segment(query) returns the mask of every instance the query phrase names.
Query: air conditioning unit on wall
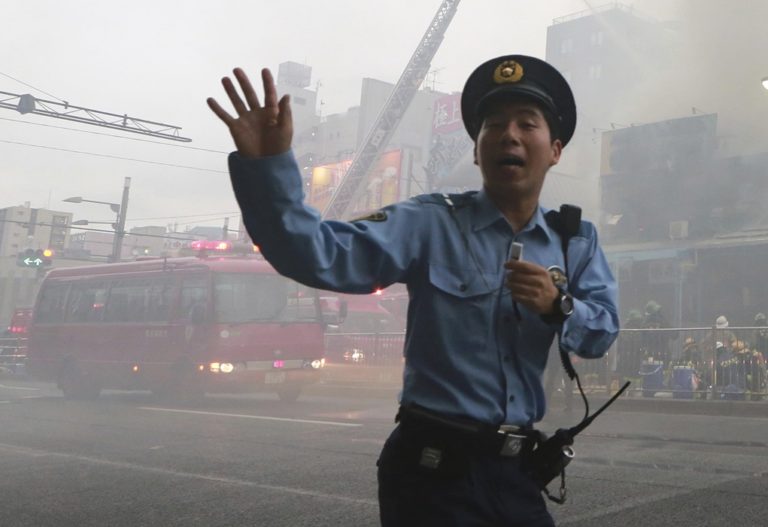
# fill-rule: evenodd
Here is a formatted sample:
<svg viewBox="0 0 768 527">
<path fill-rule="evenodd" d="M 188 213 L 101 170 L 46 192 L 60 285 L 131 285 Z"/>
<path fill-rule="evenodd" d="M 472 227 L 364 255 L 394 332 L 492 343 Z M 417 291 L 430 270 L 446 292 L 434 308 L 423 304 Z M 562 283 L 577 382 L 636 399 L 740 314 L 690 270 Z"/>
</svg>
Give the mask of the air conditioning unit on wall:
<svg viewBox="0 0 768 527">
<path fill-rule="evenodd" d="M 688 239 L 688 229 L 689 223 L 687 220 L 669 221 L 669 237 L 671 240 Z"/>
</svg>

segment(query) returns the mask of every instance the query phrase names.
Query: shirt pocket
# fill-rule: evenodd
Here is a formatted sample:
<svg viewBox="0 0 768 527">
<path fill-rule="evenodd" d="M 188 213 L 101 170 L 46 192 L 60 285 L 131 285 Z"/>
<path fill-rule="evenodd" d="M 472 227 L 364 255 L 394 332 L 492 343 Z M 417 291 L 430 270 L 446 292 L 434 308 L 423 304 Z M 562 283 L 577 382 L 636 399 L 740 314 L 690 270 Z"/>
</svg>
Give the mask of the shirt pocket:
<svg viewBox="0 0 768 527">
<path fill-rule="evenodd" d="M 492 331 L 495 310 L 496 286 L 497 278 L 475 270 L 458 268 L 439 264 L 431 264 L 429 268 L 429 280 L 431 288 L 430 307 L 433 315 L 452 345 L 459 349 L 481 351 L 485 349 Z"/>
<path fill-rule="evenodd" d="M 469 299 L 489 295 L 497 289 L 497 277 L 493 276 L 489 273 L 476 270 L 462 269 L 441 264 L 431 263 L 429 269 L 429 281 L 437 289 L 446 294 L 459 299 Z"/>
</svg>

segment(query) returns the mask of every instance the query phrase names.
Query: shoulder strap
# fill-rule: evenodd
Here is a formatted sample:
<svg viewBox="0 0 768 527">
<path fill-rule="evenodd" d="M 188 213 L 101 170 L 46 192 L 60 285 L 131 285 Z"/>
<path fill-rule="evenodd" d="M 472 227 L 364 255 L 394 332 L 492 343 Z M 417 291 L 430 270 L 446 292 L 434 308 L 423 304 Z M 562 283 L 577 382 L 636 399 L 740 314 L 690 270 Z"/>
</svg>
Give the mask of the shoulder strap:
<svg viewBox="0 0 768 527">
<path fill-rule="evenodd" d="M 581 216 L 581 208 L 574 205 L 562 204 L 559 211 L 551 210 L 545 214 L 545 219 L 547 223 L 561 238 L 561 245 L 564 261 L 564 271 L 567 278 L 568 276 L 568 246 L 571 239 L 580 233 L 582 225 Z M 568 354 L 559 343 L 560 359 L 565 370 L 570 379 L 573 380 L 578 376 Z M 571 283 L 569 278 L 566 286 L 570 289 Z"/>
</svg>

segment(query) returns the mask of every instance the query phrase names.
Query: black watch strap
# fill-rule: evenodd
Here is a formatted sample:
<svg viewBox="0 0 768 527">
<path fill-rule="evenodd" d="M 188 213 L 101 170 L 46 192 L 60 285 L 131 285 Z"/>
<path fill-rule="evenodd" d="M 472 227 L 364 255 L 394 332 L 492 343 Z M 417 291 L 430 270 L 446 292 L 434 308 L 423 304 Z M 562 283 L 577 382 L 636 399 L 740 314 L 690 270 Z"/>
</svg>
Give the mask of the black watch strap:
<svg viewBox="0 0 768 527">
<path fill-rule="evenodd" d="M 558 287 L 558 294 L 553 303 L 553 314 L 541 315 L 542 320 L 547 323 L 554 324 L 562 324 L 573 313 L 573 298 L 565 288 Z M 569 306 L 564 304 L 569 302 Z"/>
</svg>

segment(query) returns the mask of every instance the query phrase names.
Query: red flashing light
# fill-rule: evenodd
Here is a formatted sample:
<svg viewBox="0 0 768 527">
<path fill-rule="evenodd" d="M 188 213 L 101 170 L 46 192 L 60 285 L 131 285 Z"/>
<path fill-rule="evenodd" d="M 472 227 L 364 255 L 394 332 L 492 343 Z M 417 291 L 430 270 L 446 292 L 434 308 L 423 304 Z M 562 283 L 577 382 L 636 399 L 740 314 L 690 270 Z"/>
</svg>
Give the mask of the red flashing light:
<svg viewBox="0 0 768 527">
<path fill-rule="evenodd" d="M 232 250 L 232 244 L 227 241 L 205 240 L 197 240 L 190 243 L 190 248 L 194 250 L 201 251 L 205 251 L 228 252 Z"/>
<path fill-rule="evenodd" d="M 383 293 L 383 289 L 379 288 L 378 288 L 371 294 L 381 296 Z"/>
<path fill-rule="evenodd" d="M 275 360 L 273 363 L 273 368 L 278 369 L 283 368 L 285 364 L 283 360 Z"/>
</svg>

